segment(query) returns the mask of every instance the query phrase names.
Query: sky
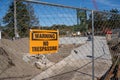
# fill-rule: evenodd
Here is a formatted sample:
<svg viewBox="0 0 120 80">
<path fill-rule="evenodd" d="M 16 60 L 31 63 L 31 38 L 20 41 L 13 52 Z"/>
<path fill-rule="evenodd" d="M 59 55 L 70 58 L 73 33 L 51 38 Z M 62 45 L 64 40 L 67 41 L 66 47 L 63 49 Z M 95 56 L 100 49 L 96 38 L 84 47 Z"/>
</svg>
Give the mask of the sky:
<svg viewBox="0 0 120 80">
<path fill-rule="evenodd" d="M 71 6 L 79 7 L 84 8 L 85 7 L 86 8 L 95 10 L 94 4 L 93 4 L 92 0 L 40 0 L 42 1 L 54 3 L 66 5 Z M 120 0 L 95 0 L 96 2 L 96 4 L 98 8 L 98 10 L 109 10 L 113 8 L 116 8 L 120 10 Z"/>
<path fill-rule="evenodd" d="M 74 18 L 75 20 L 75 11 L 71 10 L 65 10 L 64 8 L 63 12 L 61 9 L 56 8 L 52 9 L 50 6 L 50 8 L 46 7 L 44 7 L 45 8 L 47 9 L 45 11 L 44 9 L 41 15 L 40 13 L 43 8 L 42 6 L 41 8 L 40 5 L 36 5 L 33 7 L 37 10 L 35 12 L 38 18 L 39 17 L 40 19 L 44 19 L 40 22 L 42 23 L 46 24 L 44 23 L 51 25 L 48 23 L 50 23 L 54 24 L 53 20 L 57 22 L 54 23 L 58 22 L 56 23 L 61 23 L 61 21 L 63 21 L 62 23 L 66 22 L 67 23 L 75 23 Z M 37 0 L 40 1 L 52 3 L 65 5 L 70 6 L 81 8 L 87 8 L 92 10 L 96 10 L 94 5 L 92 1 L 93 0 Z M 95 0 L 96 2 L 97 7 L 99 8 L 97 9 L 101 11 L 106 10 L 110 10 L 114 8 L 118 8 L 116 9 L 120 10 L 120 1 L 118 0 Z M 0 24 L 1 22 L 3 17 L 6 13 L 9 7 L 9 6 L 13 0 L 0 0 L 0 6 L 1 4 L 0 11 Z M 58 16 L 59 15 L 55 15 L 53 14 L 55 13 L 60 14 L 59 16 L 64 17 L 62 18 L 61 19 L 61 20 L 56 19 L 56 17 L 54 16 Z M 50 14 L 50 12 L 53 18 L 51 18 L 49 14 Z M 52 11 L 54 10 L 54 13 Z M 38 8 L 40 9 L 37 9 Z M 49 11 L 46 11 L 47 10 Z M 45 18 L 46 17 L 48 18 Z"/>
</svg>

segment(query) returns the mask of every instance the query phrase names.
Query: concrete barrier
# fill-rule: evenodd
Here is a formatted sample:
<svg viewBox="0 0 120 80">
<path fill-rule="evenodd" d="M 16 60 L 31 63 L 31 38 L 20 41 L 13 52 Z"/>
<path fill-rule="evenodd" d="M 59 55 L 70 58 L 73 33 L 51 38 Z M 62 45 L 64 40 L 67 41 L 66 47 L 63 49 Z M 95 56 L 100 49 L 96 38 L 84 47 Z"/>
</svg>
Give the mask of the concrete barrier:
<svg viewBox="0 0 120 80">
<path fill-rule="evenodd" d="M 87 43 L 79 47 L 72 50 L 70 55 L 62 60 L 43 72 L 39 74 L 31 80 L 39 80 L 51 77 L 57 75 L 65 73 L 71 71 L 79 69 L 81 69 L 87 66 L 86 63 L 87 64 L 91 63 L 92 57 L 92 46 L 91 41 L 88 41 Z M 102 76 L 103 73 L 104 75 L 105 71 L 106 70 L 107 70 L 111 64 L 111 60 L 110 60 L 111 58 L 109 49 L 107 44 L 106 39 L 105 37 L 95 37 L 95 54 L 96 64 L 95 68 L 99 67 L 100 70 L 95 70 L 97 71 L 97 75 Z M 87 74 L 88 72 L 91 76 L 92 75 L 92 71 L 91 73 L 90 69 L 91 71 L 91 65 L 88 65 L 88 67 L 90 67 L 90 68 L 88 68 L 87 68 L 89 72 L 85 71 L 82 72 L 85 72 Z M 69 40 L 73 40 L 71 39 L 69 38 Z M 68 44 L 70 41 L 67 43 Z M 68 39 L 67 37 L 66 39 Z M 103 64 L 105 65 L 102 65 Z M 101 66 L 98 66 L 99 65 Z"/>
</svg>

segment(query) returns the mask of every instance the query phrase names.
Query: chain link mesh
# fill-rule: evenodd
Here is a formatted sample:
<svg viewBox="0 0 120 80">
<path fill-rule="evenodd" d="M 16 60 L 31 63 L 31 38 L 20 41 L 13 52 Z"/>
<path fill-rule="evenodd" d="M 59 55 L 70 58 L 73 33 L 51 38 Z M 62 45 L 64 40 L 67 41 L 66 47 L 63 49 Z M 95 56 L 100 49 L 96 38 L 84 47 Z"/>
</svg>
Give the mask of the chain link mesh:
<svg viewBox="0 0 120 80">
<path fill-rule="evenodd" d="M 101 59 L 108 64 L 111 63 L 111 67 L 109 64 L 110 68 L 107 70 L 105 70 L 109 72 L 104 73 L 104 74 L 101 78 L 101 80 L 110 80 L 110 79 L 114 80 L 115 78 L 115 80 L 120 78 L 119 72 L 120 74 L 119 67 L 119 56 L 118 56 L 120 52 L 119 53 L 120 48 L 120 44 L 119 46 L 120 40 L 120 24 L 119 26 L 120 22 L 120 14 L 111 13 L 103 12 L 95 11 L 94 14 L 94 20 L 95 36 L 94 36 L 96 41 L 101 40 L 100 43 L 95 43 L 94 42 L 95 46 L 99 46 L 102 45 L 103 47 L 103 49 L 104 53 L 100 59 Z M 106 42 L 105 43 L 101 41 L 103 40 L 100 39 L 106 39 Z M 99 50 L 95 49 L 95 55 L 100 49 Z M 109 46 L 108 47 L 108 49 L 105 49 L 105 45 Z M 108 58 L 108 56 L 110 57 L 112 58 Z M 100 37 L 102 38 L 97 38 Z M 111 62 L 112 59 L 112 64 Z M 107 64 L 106 66 L 108 66 Z"/>
<path fill-rule="evenodd" d="M 7 1 L 5 4 L 3 0 L 2 4 L 3 3 L 1 8 L 0 6 L 0 12 L 3 12 L 4 14 L 0 16 L 0 21 L 1 25 L 0 29 L 2 30 L 2 38 L 0 41 L 0 79 L 21 80 L 33 79 L 38 80 L 43 80 L 41 79 L 48 80 L 92 80 L 92 76 L 96 80 L 96 79 L 103 80 L 109 80 L 111 77 L 113 80 L 120 77 L 119 64 L 120 42 L 120 14 L 111 13 L 107 12 L 93 11 L 93 15 L 91 10 L 83 9 L 72 7 L 60 5 L 41 2 L 31 1 L 22 1 L 16 0 L 16 14 L 14 12 L 15 7 L 12 0 Z M 30 29 L 53 30 L 59 30 L 59 48 L 58 52 L 54 54 L 38 55 L 32 55 L 34 56 L 29 55 L 29 31 Z M 14 15 L 16 15 L 16 24 L 17 29 L 16 30 L 18 39 L 13 40 L 15 39 Z M 94 58 L 94 69 L 95 75 L 92 74 L 92 59 Z M 92 50 L 94 50 L 94 56 L 92 54 Z M 92 23 L 93 21 L 94 25 L 92 27 Z M 94 29 L 93 33 L 92 34 L 93 27 Z M 92 42 L 93 40 L 94 44 L 93 46 Z M 113 76 L 111 76 L 110 72 L 111 74 L 112 72 Z M 5 7 L 8 6 L 8 8 Z M 5 8 L 7 9 L 2 9 Z"/>
</svg>

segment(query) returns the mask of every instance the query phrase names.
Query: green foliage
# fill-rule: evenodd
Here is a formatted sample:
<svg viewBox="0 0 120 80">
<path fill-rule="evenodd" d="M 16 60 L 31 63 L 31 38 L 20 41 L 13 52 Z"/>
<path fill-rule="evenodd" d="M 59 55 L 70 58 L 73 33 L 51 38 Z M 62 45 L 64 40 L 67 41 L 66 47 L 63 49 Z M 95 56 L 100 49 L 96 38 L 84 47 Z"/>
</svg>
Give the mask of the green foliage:
<svg viewBox="0 0 120 80">
<path fill-rule="evenodd" d="M 101 31 L 101 32 L 106 29 L 109 29 L 120 28 L 120 24 L 119 26 L 120 22 L 120 13 L 119 15 L 120 12 L 116 9 L 111 9 L 110 11 L 104 12 L 98 12 L 100 11 L 96 12 L 98 11 L 94 12 L 94 26 L 95 32 L 97 32 Z M 90 18 L 88 22 L 89 22 L 89 28 L 93 27 L 91 26 L 92 24 L 91 25 L 92 21 L 92 16 L 91 15 L 93 14 L 90 14 Z"/>
<path fill-rule="evenodd" d="M 36 16 L 35 14 L 34 16 L 34 10 L 33 6 L 29 3 L 27 5 L 27 9 L 29 12 L 30 22 L 29 26 L 32 28 L 33 26 L 37 26 L 39 23 L 39 21 L 37 17 Z"/>
<path fill-rule="evenodd" d="M 74 32 L 78 31 L 82 32 L 86 32 L 88 29 L 87 16 L 86 10 L 77 10 L 77 20 L 78 18 L 77 24 L 74 28 Z"/>
<path fill-rule="evenodd" d="M 32 13 L 30 16 L 29 11 L 27 4 L 24 3 L 20 1 L 17 1 L 16 4 L 16 10 L 17 24 L 17 30 L 19 31 L 17 31 L 20 36 L 21 37 L 25 37 L 29 35 L 29 27 L 36 24 L 38 23 L 34 23 L 39 20 L 34 16 L 34 12 L 32 9 Z M 9 7 L 8 12 L 6 14 L 3 19 L 3 23 L 7 25 L 4 27 L 6 27 L 3 31 L 3 32 L 10 37 L 7 38 L 11 38 L 15 36 L 14 33 L 14 4 L 12 3 Z M 31 22 L 32 25 L 30 25 Z"/>
<path fill-rule="evenodd" d="M 14 35 L 14 27 L 13 29 L 14 23 L 14 16 L 13 18 L 14 14 L 13 15 L 14 11 L 13 2 L 12 5 L 10 5 L 9 9 L 6 15 L 5 15 L 3 19 L 3 23 L 7 25 L 6 26 L 7 28 L 3 30 L 4 34 L 9 35 L 7 36 L 13 37 Z"/>
<path fill-rule="evenodd" d="M 18 2 L 17 5 L 17 25 L 18 31 L 20 36 L 23 37 L 28 36 L 29 32 L 28 34 L 29 30 L 29 26 L 30 20 L 29 11 L 27 10 L 27 6 L 21 2 Z"/>
<path fill-rule="evenodd" d="M 110 12 L 115 13 L 120 13 L 118 9 L 114 8 L 116 9 L 111 9 Z"/>
<path fill-rule="evenodd" d="M 81 32 L 86 32 L 88 30 L 87 27 L 89 25 L 85 24 L 81 24 L 83 25 L 75 25 L 74 28 L 74 32 L 80 31 Z"/>
<path fill-rule="evenodd" d="M 66 35 L 70 33 L 72 33 L 73 29 L 73 26 L 61 25 L 51 25 L 53 26 L 49 27 L 50 31 L 51 29 L 54 30 L 59 30 L 59 34 L 62 35 Z"/>
</svg>

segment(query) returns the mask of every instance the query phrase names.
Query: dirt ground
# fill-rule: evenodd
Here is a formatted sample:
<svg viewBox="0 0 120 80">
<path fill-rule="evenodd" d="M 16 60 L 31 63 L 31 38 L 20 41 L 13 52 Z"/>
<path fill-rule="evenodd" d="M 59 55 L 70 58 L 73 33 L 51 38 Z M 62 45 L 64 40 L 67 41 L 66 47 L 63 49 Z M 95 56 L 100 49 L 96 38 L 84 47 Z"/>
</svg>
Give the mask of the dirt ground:
<svg viewBox="0 0 120 80">
<path fill-rule="evenodd" d="M 33 65 L 35 64 L 27 63 L 23 60 L 23 56 L 29 54 L 29 39 L 27 38 L 23 38 L 21 39 L 16 40 L 12 41 L 14 40 L 10 40 L 4 39 L 0 40 L 0 80 L 29 80 L 38 74 L 42 72 L 42 70 L 38 69 Z M 80 80 L 78 79 L 85 80 L 91 80 L 91 63 L 87 65 L 85 65 L 87 66 L 81 69 L 77 69 L 79 70 L 69 72 L 64 74 L 61 74 L 57 76 L 47 79 L 44 80 Z M 49 54 L 45 56 L 52 62 L 57 63 L 66 57 L 70 55 L 71 50 L 73 50 L 75 48 L 79 47 L 84 44 L 65 44 L 67 45 L 61 44 L 60 46 L 59 44 L 59 49 L 58 53 L 53 54 Z M 106 67 L 109 67 L 105 64 L 104 63 L 104 61 L 100 63 L 99 60 L 97 60 L 95 65 L 99 68 L 100 65 L 98 63 L 102 64 Z M 95 70 L 99 72 L 100 69 L 97 69 Z M 101 76 L 96 76 L 98 77 L 102 76 L 100 75 Z"/>
<path fill-rule="evenodd" d="M 25 55 L 29 53 L 29 39 L 27 38 L 23 38 L 21 39 L 16 40 L 12 40 L 2 39 L 0 42 L 0 80 L 28 80 L 35 76 L 36 75 L 42 72 L 41 71 L 41 70 L 36 68 L 33 64 L 27 63 L 23 60 L 23 55 Z M 69 55 L 72 49 L 78 47 L 82 45 L 80 44 L 69 44 L 67 45 L 61 45 L 60 44 L 58 53 L 46 55 L 47 58 L 51 61 L 56 63 L 60 61 Z"/>
<path fill-rule="evenodd" d="M 27 45 L 25 44 L 19 44 L 19 40 L 18 42 L 9 40 L 3 40 L 1 41 L 0 54 L 0 80 L 28 80 L 30 79 L 34 76 L 41 72 L 41 71 L 35 68 L 34 65 L 30 64 L 27 63 L 23 61 L 22 56 L 23 56 L 22 51 L 23 48 L 24 50 L 23 46 L 19 46 L 22 45 Z M 25 50 L 24 52 L 26 52 Z M 19 49 L 21 50 L 18 50 Z"/>
<path fill-rule="evenodd" d="M 60 61 L 69 55 L 70 55 L 71 51 L 75 48 L 79 47 L 83 44 L 68 44 L 64 45 L 62 43 L 59 47 L 59 51 L 58 52 L 54 54 L 46 55 L 49 60 L 56 63 Z"/>
</svg>

